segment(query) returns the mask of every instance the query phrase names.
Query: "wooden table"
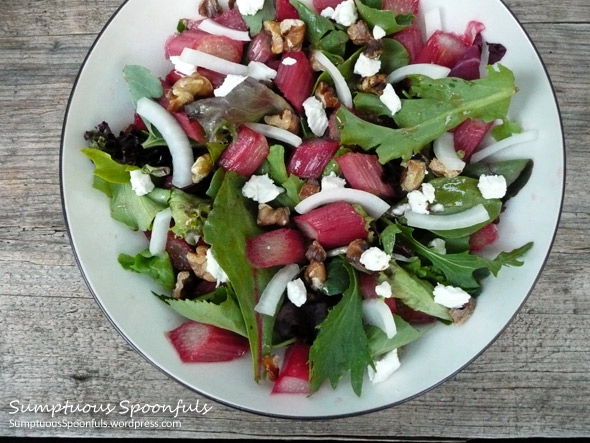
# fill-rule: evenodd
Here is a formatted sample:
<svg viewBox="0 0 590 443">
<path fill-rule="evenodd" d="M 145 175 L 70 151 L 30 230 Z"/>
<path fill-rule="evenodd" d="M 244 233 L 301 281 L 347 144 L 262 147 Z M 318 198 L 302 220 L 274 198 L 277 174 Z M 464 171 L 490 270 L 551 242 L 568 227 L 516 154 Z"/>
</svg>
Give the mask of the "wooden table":
<svg viewBox="0 0 590 443">
<path fill-rule="evenodd" d="M 531 297 L 513 322 L 492 347 L 459 375 L 426 395 L 395 408 L 355 418 L 307 422 L 267 418 L 238 411 L 201 398 L 212 409 L 205 415 L 183 418 L 180 429 L 53 428 L 33 429 L 11 427 L 10 420 L 47 419 L 52 414 L 14 413 L 16 404 L 51 404 L 67 400 L 74 404 L 104 404 L 125 399 L 132 403 L 195 402 L 195 394 L 170 379 L 133 351 L 107 320 L 87 288 L 75 262 L 64 223 L 60 198 L 59 165 L 60 134 L 66 105 L 77 71 L 98 32 L 119 5 L 121 0 L 2 0 L 0 10 L 0 253 L 0 435 L 9 436 L 189 437 L 204 438 L 271 437 L 297 439 L 320 437 L 394 440 L 411 437 L 457 439 L 480 437 L 590 436 L 590 212 L 589 171 L 586 164 L 590 143 L 590 61 L 590 3 L 586 0 L 505 0 L 536 43 L 554 83 L 563 115 L 567 144 L 567 192 L 559 231 L 546 267 Z M 90 417 L 86 414 L 73 414 L 72 419 Z"/>
</svg>

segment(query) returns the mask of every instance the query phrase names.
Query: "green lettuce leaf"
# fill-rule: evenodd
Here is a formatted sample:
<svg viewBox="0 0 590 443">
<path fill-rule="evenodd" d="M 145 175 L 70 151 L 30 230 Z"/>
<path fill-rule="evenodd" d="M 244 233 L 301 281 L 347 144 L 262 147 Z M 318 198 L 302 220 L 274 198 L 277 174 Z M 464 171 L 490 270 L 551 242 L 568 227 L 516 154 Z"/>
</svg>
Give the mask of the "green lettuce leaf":
<svg viewBox="0 0 590 443">
<path fill-rule="evenodd" d="M 355 0 L 356 5 L 360 16 L 370 27 L 379 26 L 389 35 L 400 31 L 406 28 L 412 24 L 414 18 L 413 14 L 398 14 L 393 11 L 369 7 L 360 0 Z"/>
<path fill-rule="evenodd" d="M 350 284 L 339 303 L 330 310 L 325 320 L 318 326 L 319 332 L 310 350 L 311 374 L 311 386 L 312 392 L 316 392 L 327 378 L 331 384 L 334 389 L 340 380 L 350 372 L 352 389 L 360 397 L 362 390 L 363 377 L 367 367 L 374 365 L 370 352 L 368 341 L 363 327 L 362 310 L 362 298 L 356 273 L 350 265 L 345 264 L 348 271 Z"/>
<path fill-rule="evenodd" d="M 518 123 L 508 119 L 504 119 L 501 125 L 496 126 L 491 130 L 491 134 L 496 141 L 500 141 L 509 137 L 513 135 L 522 133 L 522 127 Z"/>
<path fill-rule="evenodd" d="M 395 349 L 398 349 L 423 336 L 428 330 L 427 328 L 416 329 L 396 314 L 393 315 L 397 331 L 393 338 L 389 338 L 380 328 L 373 326 L 366 326 L 366 332 L 369 343 L 370 352 L 373 357 L 377 357 Z"/>
<path fill-rule="evenodd" d="M 151 98 L 158 98 L 162 96 L 163 90 L 160 79 L 145 67 L 137 65 L 127 65 L 123 70 L 124 77 L 128 85 L 129 89 L 134 105 L 136 105 L 138 100 L 144 97 Z"/>
<path fill-rule="evenodd" d="M 80 151 L 93 162 L 95 166 L 94 175 L 110 183 L 121 184 L 130 183 L 130 176 L 129 171 L 139 168 L 135 166 L 125 165 L 119 163 L 112 159 L 111 155 L 105 152 L 95 148 L 85 148 Z"/>
<path fill-rule="evenodd" d="M 285 163 L 285 148 L 281 145 L 274 145 L 269 148 L 269 153 L 265 161 L 264 168 L 268 171 L 269 177 L 279 184 L 285 189 L 285 193 L 280 195 L 276 200 L 279 204 L 293 209 L 300 201 L 299 193 L 305 182 L 296 176 L 288 174 Z"/>
<path fill-rule="evenodd" d="M 189 194 L 178 189 L 173 189 L 170 197 L 169 204 L 172 213 L 172 217 L 175 223 L 171 230 L 177 237 L 184 237 L 189 233 L 196 234 L 200 236 L 203 234 L 203 227 L 208 214 L 211 209 L 211 202 L 191 194 Z"/>
<path fill-rule="evenodd" d="M 265 0 L 264 3 L 263 8 L 254 15 L 241 15 L 249 29 L 251 37 L 253 37 L 261 31 L 263 26 L 264 21 L 270 21 L 275 20 L 276 12 L 274 2 L 273 0 Z"/>
<path fill-rule="evenodd" d="M 412 76 L 412 86 L 409 93 L 413 98 L 403 100 L 402 110 L 396 114 L 395 119 L 400 128 L 393 129 L 369 123 L 359 118 L 343 107 L 337 111 L 337 122 L 341 132 L 341 143 L 348 145 L 357 145 L 366 150 L 376 150 L 381 163 L 401 158 L 407 160 L 441 135 L 457 126 L 468 118 L 480 118 L 486 121 L 492 121 L 498 118 L 505 118 L 512 96 L 516 91 L 514 75 L 508 68 L 499 65 L 489 68 L 488 76 L 479 80 L 468 81 L 457 78 L 450 78 L 433 80 L 424 76 Z"/>
<path fill-rule="evenodd" d="M 118 260 L 123 268 L 130 271 L 146 275 L 152 278 L 159 284 L 165 288 L 171 290 L 175 287 L 175 277 L 172 265 L 169 257 L 166 252 L 153 256 L 148 249 L 138 253 L 135 257 L 125 254 L 120 254 Z"/>
</svg>

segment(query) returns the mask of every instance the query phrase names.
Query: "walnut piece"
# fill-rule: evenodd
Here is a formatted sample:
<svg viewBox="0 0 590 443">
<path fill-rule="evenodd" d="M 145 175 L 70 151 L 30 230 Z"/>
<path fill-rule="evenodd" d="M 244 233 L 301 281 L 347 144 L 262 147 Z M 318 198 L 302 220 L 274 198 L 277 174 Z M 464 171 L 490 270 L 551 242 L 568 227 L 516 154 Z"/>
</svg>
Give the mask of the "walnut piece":
<svg viewBox="0 0 590 443">
<path fill-rule="evenodd" d="M 327 258 L 327 254 L 325 250 L 317 240 L 314 240 L 312 244 L 311 244 L 306 252 L 306 259 L 310 261 L 324 262 Z"/>
<path fill-rule="evenodd" d="M 298 116 L 292 111 L 288 109 L 284 109 L 280 114 L 276 115 L 269 116 L 265 116 L 264 119 L 265 123 L 269 125 L 284 129 L 295 134 L 299 133 L 300 124 L 300 120 Z"/>
<path fill-rule="evenodd" d="M 374 38 L 368 28 L 367 24 L 363 20 L 359 20 L 358 22 L 352 25 L 347 29 L 347 33 L 350 39 L 355 45 L 362 46 L 370 42 Z"/>
<path fill-rule="evenodd" d="M 363 78 L 359 81 L 358 85 L 358 89 L 363 92 L 369 93 L 373 93 L 377 95 L 382 95 L 384 89 L 387 84 L 387 76 L 384 74 L 377 74 L 372 76 Z"/>
<path fill-rule="evenodd" d="M 262 363 L 265 370 L 268 376 L 269 381 L 277 381 L 279 374 L 279 360 L 280 360 L 278 356 L 274 354 L 266 354 L 262 359 Z"/>
<path fill-rule="evenodd" d="M 178 273 L 175 287 L 172 292 L 171 297 L 175 299 L 183 299 L 182 292 L 185 286 L 189 281 L 191 276 L 190 272 L 186 271 L 182 271 Z"/>
<path fill-rule="evenodd" d="M 320 192 L 320 185 L 318 181 L 314 179 L 309 179 L 302 187 L 299 193 L 299 196 L 301 200 L 303 200 L 308 197 L 315 194 Z"/>
<path fill-rule="evenodd" d="M 383 54 L 384 50 L 383 41 L 379 40 L 371 39 L 367 44 L 365 51 L 363 52 L 366 57 L 370 59 L 377 59 Z"/>
<path fill-rule="evenodd" d="M 214 166 L 211 157 L 208 153 L 197 158 L 191 169 L 192 176 L 192 180 L 195 184 L 200 182 L 210 174 Z"/>
<path fill-rule="evenodd" d="M 284 50 L 284 44 L 283 39 L 280 28 L 280 24 L 275 21 L 264 21 L 263 26 L 265 31 L 271 36 L 272 40 L 271 51 L 272 49 L 273 54 L 281 54 Z"/>
<path fill-rule="evenodd" d="M 316 90 L 315 95 L 322 103 L 326 109 L 336 108 L 339 104 L 339 100 L 333 87 L 328 84 L 324 82 L 320 82 Z"/>
<path fill-rule="evenodd" d="M 288 207 L 273 208 L 267 204 L 260 204 L 258 208 L 257 224 L 260 226 L 273 226 L 271 225 L 286 226 L 289 222 L 290 211 Z"/>
<path fill-rule="evenodd" d="M 280 32 L 284 39 L 284 46 L 286 46 L 286 51 L 292 51 L 296 52 L 301 51 L 306 29 L 305 23 L 299 19 L 285 19 L 280 24 Z"/>
<path fill-rule="evenodd" d="M 205 77 L 197 73 L 195 73 L 188 77 L 184 77 L 178 80 L 167 93 L 167 97 L 169 100 L 169 104 L 167 110 L 170 112 L 177 112 L 185 105 L 193 102 L 197 98 L 210 96 L 213 92 L 213 87 L 210 81 Z"/>
<path fill-rule="evenodd" d="M 424 180 L 426 172 L 426 166 L 425 162 L 418 160 L 410 160 L 407 165 L 402 174 L 402 178 L 401 185 L 402 189 L 409 192 L 419 189 Z"/>
<path fill-rule="evenodd" d="M 306 268 L 304 274 L 304 279 L 308 284 L 312 288 L 316 290 L 321 290 L 326 280 L 327 276 L 325 266 L 323 262 L 316 261 L 312 261 Z"/>
<path fill-rule="evenodd" d="M 199 14 L 203 17 L 207 17 L 212 18 L 222 13 L 222 9 L 216 0 L 202 0 L 199 6 Z"/>
<path fill-rule="evenodd" d="M 467 304 L 466 304 L 461 308 L 454 308 L 449 310 L 449 313 L 452 319 L 454 324 L 461 324 L 465 322 L 472 314 L 476 306 L 476 300 L 472 297 Z"/>
<path fill-rule="evenodd" d="M 352 242 L 348 245 L 346 254 L 347 260 L 353 267 L 362 272 L 366 273 L 370 273 L 360 261 L 361 255 L 371 247 L 368 242 L 361 239 L 357 239 Z"/>
<path fill-rule="evenodd" d="M 451 170 L 446 168 L 442 162 L 435 157 L 431 161 L 429 164 L 430 169 L 435 175 L 439 177 L 443 176 L 447 178 L 455 178 L 461 174 L 461 170 Z"/>
<path fill-rule="evenodd" d="M 214 276 L 207 272 L 207 260 L 206 255 L 209 247 L 205 246 L 197 246 L 195 253 L 187 253 L 187 259 L 196 276 L 200 278 L 209 282 L 216 282 L 217 280 Z"/>
</svg>

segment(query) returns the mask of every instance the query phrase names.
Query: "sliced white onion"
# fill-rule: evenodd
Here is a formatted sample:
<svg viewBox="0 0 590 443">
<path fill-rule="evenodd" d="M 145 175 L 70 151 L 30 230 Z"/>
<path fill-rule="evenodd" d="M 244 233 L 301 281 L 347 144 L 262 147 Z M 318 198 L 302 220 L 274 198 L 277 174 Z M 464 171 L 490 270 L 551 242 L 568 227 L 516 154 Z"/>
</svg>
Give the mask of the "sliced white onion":
<svg viewBox="0 0 590 443">
<path fill-rule="evenodd" d="M 314 194 L 302 200 L 299 204 L 295 206 L 295 210 L 300 214 L 304 214 L 316 208 L 330 203 L 339 202 L 346 202 L 362 206 L 370 216 L 376 219 L 381 217 L 390 207 L 388 203 L 375 195 L 368 192 L 349 188 L 342 188 L 338 189 L 331 189 Z"/>
<path fill-rule="evenodd" d="M 287 284 L 295 278 L 299 272 L 299 266 L 296 264 L 290 264 L 279 270 L 272 278 L 269 282 L 261 295 L 259 300 L 254 309 L 257 312 L 271 316 L 275 315 L 279 303 L 282 295 L 285 291 L 287 287 Z"/>
<path fill-rule="evenodd" d="M 416 256 L 410 257 L 409 258 L 403 255 L 399 254 L 393 254 L 392 257 L 394 259 L 397 261 L 410 263 L 417 260 L 417 258 Z"/>
<path fill-rule="evenodd" d="M 246 31 L 241 31 L 231 28 L 222 25 L 218 23 L 211 19 L 207 18 L 199 23 L 198 28 L 205 32 L 209 33 L 214 35 L 225 36 L 233 40 L 246 42 L 251 41 L 250 34 Z"/>
<path fill-rule="evenodd" d="M 461 171 L 465 168 L 466 163 L 458 157 L 454 144 L 454 135 L 446 131 L 442 136 L 435 140 L 433 148 L 435 154 L 438 159 L 448 170 L 457 171 Z"/>
<path fill-rule="evenodd" d="M 167 237 L 172 217 L 171 208 L 167 208 L 157 213 L 154 219 L 152 227 L 149 248 L 150 254 L 154 256 L 163 253 L 166 249 Z"/>
<path fill-rule="evenodd" d="M 335 257 L 340 255 L 344 255 L 347 253 L 348 247 L 349 246 L 343 246 L 338 248 L 337 248 L 326 251 L 327 256 L 330 257 Z"/>
<path fill-rule="evenodd" d="M 231 62 L 222 58 L 200 51 L 189 48 L 185 48 L 180 57 L 181 61 L 194 65 L 198 67 L 202 67 L 226 75 L 231 74 L 235 75 L 248 76 L 248 67 L 238 63 Z"/>
<path fill-rule="evenodd" d="M 396 326 L 392 312 L 385 302 L 381 298 L 363 299 L 362 306 L 363 318 L 366 323 L 380 328 L 386 335 L 390 339 L 394 337 L 397 332 Z"/>
<path fill-rule="evenodd" d="M 480 66 L 480 76 L 481 78 L 485 78 L 488 74 L 487 65 L 488 67 L 490 53 L 489 50 L 489 45 L 487 44 L 483 44 L 482 47 L 482 52 Z"/>
<path fill-rule="evenodd" d="M 296 147 L 300 146 L 302 144 L 303 140 L 298 136 L 289 131 L 273 126 L 264 124 L 256 123 L 246 123 L 245 125 L 254 131 L 267 137 L 282 141 Z"/>
<path fill-rule="evenodd" d="M 450 68 L 443 66 L 434 64 L 422 63 L 418 63 L 405 66 L 397 69 L 387 76 L 387 82 L 392 83 L 396 83 L 411 75 L 423 75 L 433 79 L 440 79 L 448 77 L 451 71 Z"/>
<path fill-rule="evenodd" d="M 137 113 L 156 127 L 166 142 L 172 156 L 173 168 L 173 175 L 172 184 L 179 188 L 183 188 L 192 184 L 192 177 L 191 168 L 194 162 L 194 157 L 190 142 L 186 134 L 176 119 L 163 107 L 157 103 L 143 96 L 137 103 Z"/>
<path fill-rule="evenodd" d="M 427 41 L 437 30 L 442 30 L 442 22 L 441 11 L 439 7 L 434 7 L 424 11 L 424 23 L 425 37 Z"/>
<path fill-rule="evenodd" d="M 320 51 L 317 50 L 313 52 L 313 56 L 318 63 L 324 67 L 331 77 L 334 82 L 338 98 L 339 98 L 342 104 L 348 108 L 352 108 L 353 104 L 351 92 L 346 81 L 341 73 L 335 65 L 329 60 L 327 56 Z"/>
<path fill-rule="evenodd" d="M 485 222 L 489 220 L 489 214 L 483 205 L 480 204 L 465 211 L 449 215 L 442 215 L 420 214 L 410 211 L 406 212 L 405 216 L 408 226 L 430 230 L 442 231 L 466 228 Z"/>
<path fill-rule="evenodd" d="M 535 129 L 518 134 L 516 134 L 480 150 L 474 153 L 471 157 L 471 162 L 476 163 L 509 147 L 517 144 L 535 141 L 538 137 L 538 133 Z"/>
</svg>

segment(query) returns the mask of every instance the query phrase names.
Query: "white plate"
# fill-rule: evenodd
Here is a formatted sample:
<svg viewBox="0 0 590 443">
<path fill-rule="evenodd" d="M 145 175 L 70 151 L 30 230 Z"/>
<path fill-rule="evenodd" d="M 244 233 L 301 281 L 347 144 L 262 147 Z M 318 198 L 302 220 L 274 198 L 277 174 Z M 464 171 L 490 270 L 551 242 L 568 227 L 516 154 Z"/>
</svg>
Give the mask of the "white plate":
<svg viewBox="0 0 590 443">
<path fill-rule="evenodd" d="M 374 386 L 366 380 L 361 398 L 356 397 L 345 379 L 335 391 L 327 384 L 312 397 L 269 395 L 270 385 L 252 381 L 251 362 L 248 357 L 230 363 L 208 364 L 182 364 L 163 334 L 183 321 L 150 293 L 157 289 L 147 277 L 124 271 L 117 262 L 118 253 L 134 254 L 146 246 L 146 239 L 110 218 L 107 198 L 91 187 L 93 166 L 79 151 L 85 144 L 83 133 L 103 120 L 109 122 L 115 132 L 130 122 L 133 110 L 122 74 L 123 67 L 128 64 L 144 65 L 160 76 L 168 73 L 169 66 L 164 57 L 164 41 L 175 29 L 179 17 L 194 17 L 199 0 L 128 0 L 115 14 L 98 37 L 83 65 L 75 84 L 65 118 L 62 142 L 61 165 L 63 204 L 73 247 L 83 275 L 98 303 L 123 337 L 147 359 L 174 379 L 201 394 L 225 404 L 256 413 L 287 417 L 332 417 L 363 413 L 398 404 L 431 389 L 454 375 L 487 348 L 509 323 L 532 290 L 549 252 L 559 219 L 564 187 L 564 145 L 560 118 L 552 86 L 538 54 L 528 37 L 507 7 L 500 0 L 422 0 L 423 8 L 441 7 L 444 30 L 462 33 L 468 20 L 478 20 L 486 24 L 485 41 L 503 43 L 509 50 L 502 62 L 515 72 L 519 90 L 509 114 L 526 128 L 539 130 L 539 141 L 511 148 L 503 153 L 503 157 L 530 157 L 535 163 L 532 177 L 523 191 L 509 203 L 500 223 L 500 239 L 491 253 L 512 249 L 532 240 L 535 244 L 522 268 L 503 268 L 498 279 L 488 278 L 473 317 L 465 325 L 448 327 L 441 324 L 421 339 L 405 348 L 400 369 L 387 382 Z"/>
</svg>

